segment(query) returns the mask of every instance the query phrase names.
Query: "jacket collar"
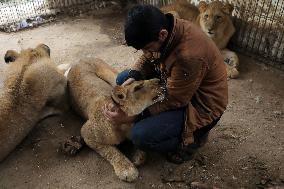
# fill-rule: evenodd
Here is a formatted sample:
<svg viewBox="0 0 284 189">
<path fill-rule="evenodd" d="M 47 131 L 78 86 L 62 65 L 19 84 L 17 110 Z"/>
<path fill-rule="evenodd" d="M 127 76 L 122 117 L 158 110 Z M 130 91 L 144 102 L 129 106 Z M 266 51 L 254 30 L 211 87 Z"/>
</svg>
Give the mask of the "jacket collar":
<svg viewBox="0 0 284 189">
<path fill-rule="evenodd" d="M 177 47 L 177 46 L 180 42 L 182 37 L 183 37 L 184 31 L 184 26 L 181 19 L 178 19 L 174 17 L 174 16 L 170 14 L 166 14 L 167 17 L 171 17 L 172 20 L 173 18 L 173 27 L 171 32 L 168 38 L 164 48 L 161 55 L 161 62 L 164 63 L 167 58 L 172 52 L 173 49 Z M 168 72 L 174 62 L 168 62 L 164 65 L 166 69 Z"/>
</svg>

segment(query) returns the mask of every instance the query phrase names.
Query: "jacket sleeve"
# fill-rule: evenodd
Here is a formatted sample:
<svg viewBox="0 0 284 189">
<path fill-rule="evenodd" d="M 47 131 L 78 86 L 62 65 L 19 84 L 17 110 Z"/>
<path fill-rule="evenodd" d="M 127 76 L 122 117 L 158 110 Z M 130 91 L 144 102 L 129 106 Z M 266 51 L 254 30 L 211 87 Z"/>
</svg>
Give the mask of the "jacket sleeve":
<svg viewBox="0 0 284 189">
<path fill-rule="evenodd" d="M 164 100 L 153 105 L 148 108 L 151 114 L 155 115 L 161 112 L 169 110 L 187 106 L 191 100 L 192 97 L 197 90 L 207 70 L 207 65 L 203 59 L 195 58 L 188 59 L 184 60 L 177 60 L 173 65 L 170 72 L 170 76 L 167 78 L 166 89 L 166 96 Z"/>
<path fill-rule="evenodd" d="M 147 64 L 148 58 L 144 55 L 146 54 L 142 54 L 136 62 L 131 68 L 133 70 L 134 70 L 142 72 L 144 67 L 145 67 L 146 62 Z"/>
<path fill-rule="evenodd" d="M 149 57 L 145 54 L 141 55 L 139 59 L 136 62 L 131 68 L 131 70 L 133 70 L 137 71 L 142 75 L 142 79 L 150 78 L 152 74 L 153 75 L 154 75 L 155 69 L 154 65 L 151 61 L 151 57 Z"/>
</svg>

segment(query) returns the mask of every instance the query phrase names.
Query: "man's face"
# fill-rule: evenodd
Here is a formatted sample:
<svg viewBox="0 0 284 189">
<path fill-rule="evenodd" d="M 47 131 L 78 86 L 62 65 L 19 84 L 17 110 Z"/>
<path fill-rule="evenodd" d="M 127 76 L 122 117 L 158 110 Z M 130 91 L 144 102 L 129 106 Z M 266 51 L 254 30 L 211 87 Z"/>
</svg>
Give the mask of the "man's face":
<svg viewBox="0 0 284 189">
<path fill-rule="evenodd" d="M 142 49 L 141 49 L 146 57 L 149 59 L 154 59 L 152 60 L 159 58 L 160 51 L 162 44 L 160 40 L 156 41 L 154 41 L 149 43 Z"/>
<path fill-rule="evenodd" d="M 153 41 L 149 43 L 146 45 L 145 46 L 145 47 L 141 49 L 146 56 L 153 56 L 153 54 L 159 53 L 161 50 L 161 48 L 166 39 L 168 35 L 168 34 L 167 30 L 163 29 L 159 32 L 159 37 L 157 41 Z"/>
</svg>

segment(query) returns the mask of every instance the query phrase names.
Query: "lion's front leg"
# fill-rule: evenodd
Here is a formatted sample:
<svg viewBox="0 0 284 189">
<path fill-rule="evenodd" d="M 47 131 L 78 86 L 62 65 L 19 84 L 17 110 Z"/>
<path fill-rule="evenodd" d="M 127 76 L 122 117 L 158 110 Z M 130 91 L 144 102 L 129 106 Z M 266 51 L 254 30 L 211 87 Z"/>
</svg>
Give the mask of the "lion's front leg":
<svg viewBox="0 0 284 189">
<path fill-rule="evenodd" d="M 109 145 L 104 145 L 93 142 L 88 144 L 87 142 L 86 142 L 89 146 L 95 150 L 103 157 L 110 162 L 113 167 L 116 174 L 120 179 L 129 182 L 131 182 L 137 179 L 139 174 L 137 168 L 120 152 L 116 147 Z"/>
<path fill-rule="evenodd" d="M 226 69 L 228 77 L 228 78 L 232 78 L 233 79 L 238 77 L 239 75 L 238 67 L 239 63 L 239 61 L 238 57 L 236 53 L 227 49 L 225 49 L 220 52 L 222 53 L 224 60 L 225 65 L 226 63 Z"/>
<path fill-rule="evenodd" d="M 131 182 L 137 179 L 139 174 L 137 169 L 136 168 L 127 157 L 118 150 L 114 145 L 119 143 L 121 139 L 120 139 L 116 137 L 118 136 L 114 134 L 116 130 L 110 130 L 109 128 L 105 130 L 104 131 L 104 127 L 99 127 L 94 125 L 93 126 L 91 121 L 87 121 L 87 123 L 83 125 L 82 129 L 81 130 L 81 134 L 84 139 L 85 142 L 88 146 L 96 151 L 112 165 L 117 176 L 122 180 L 129 182 Z M 110 143 L 113 142 L 113 144 Z M 105 141 L 106 143 L 103 142 Z"/>
</svg>

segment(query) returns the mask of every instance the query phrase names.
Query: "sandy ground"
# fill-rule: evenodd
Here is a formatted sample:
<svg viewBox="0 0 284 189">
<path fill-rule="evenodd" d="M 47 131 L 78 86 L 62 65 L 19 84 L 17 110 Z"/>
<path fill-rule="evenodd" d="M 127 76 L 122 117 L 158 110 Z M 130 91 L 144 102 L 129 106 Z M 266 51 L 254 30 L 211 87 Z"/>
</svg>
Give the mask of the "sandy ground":
<svg viewBox="0 0 284 189">
<path fill-rule="evenodd" d="M 58 151 L 59 143 L 65 140 L 67 136 L 78 135 L 82 122 L 78 116 L 71 112 L 59 117 L 51 117 L 39 123 L 30 134 L 7 159 L 0 164 L 0 188 L 19 188 L 23 189 L 38 188 L 124 188 L 190 188 L 191 181 L 199 181 L 221 188 L 266 188 L 284 185 L 284 94 L 284 73 L 275 69 L 256 62 L 240 54 L 241 70 L 241 78 L 229 81 L 230 102 L 228 108 L 218 125 L 211 131 L 208 143 L 198 152 L 192 160 L 181 165 L 176 165 L 169 163 L 160 155 L 153 153 L 149 154 L 147 163 L 140 168 L 140 177 L 135 183 L 126 183 L 119 180 L 115 175 L 112 167 L 95 152 L 86 147 L 76 157 L 67 157 Z M 69 19 L 62 19 L 54 23 L 34 29 L 11 34 L 0 33 L 0 40 L 1 48 L 0 57 L 3 57 L 6 50 L 33 47 L 40 43 L 46 43 L 52 50 L 52 57 L 57 64 L 66 63 L 73 63 L 84 57 L 100 57 L 116 68 L 121 70 L 132 64 L 136 60 L 140 53 L 131 48 L 126 47 L 122 45 L 122 27 L 123 17 L 119 15 L 109 15 L 111 16 L 80 17 Z"/>
</svg>

